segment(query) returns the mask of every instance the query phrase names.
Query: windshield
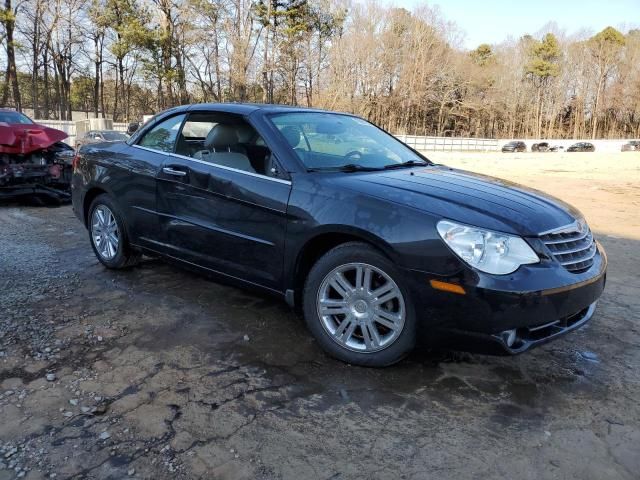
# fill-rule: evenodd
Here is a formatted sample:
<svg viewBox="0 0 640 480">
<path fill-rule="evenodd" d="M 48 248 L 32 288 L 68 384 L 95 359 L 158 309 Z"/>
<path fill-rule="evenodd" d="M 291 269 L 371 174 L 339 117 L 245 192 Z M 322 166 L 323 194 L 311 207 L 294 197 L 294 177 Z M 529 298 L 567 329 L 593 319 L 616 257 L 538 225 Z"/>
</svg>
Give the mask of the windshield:
<svg viewBox="0 0 640 480">
<path fill-rule="evenodd" d="M 12 124 L 33 124 L 34 122 L 26 116 L 21 113 L 12 111 L 0 111 L 0 122 Z"/>
<path fill-rule="evenodd" d="M 102 132 L 101 132 L 105 140 L 110 141 L 124 141 L 128 139 L 128 136 L 123 133 L 114 131 L 104 131 Z"/>
<path fill-rule="evenodd" d="M 365 120 L 347 115 L 319 112 L 298 112 L 271 115 L 271 120 L 306 167 L 311 170 L 362 169 L 379 169 L 428 164 L 427 160 L 407 147 L 394 137 L 386 133 Z"/>
</svg>

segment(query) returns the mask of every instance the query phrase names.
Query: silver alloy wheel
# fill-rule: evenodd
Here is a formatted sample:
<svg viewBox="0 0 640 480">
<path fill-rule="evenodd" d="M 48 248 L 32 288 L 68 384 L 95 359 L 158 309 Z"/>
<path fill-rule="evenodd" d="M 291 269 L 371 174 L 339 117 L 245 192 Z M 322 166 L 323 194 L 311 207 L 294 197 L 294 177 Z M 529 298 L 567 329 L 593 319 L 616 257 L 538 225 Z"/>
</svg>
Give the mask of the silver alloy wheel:
<svg viewBox="0 0 640 480">
<path fill-rule="evenodd" d="M 119 239 L 119 232 L 116 220 L 111 210 L 102 203 L 94 209 L 91 220 L 91 237 L 96 250 L 103 259 L 110 260 L 114 258 L 118 251 Z"/>
<path fill-rule="evenodd" d="M 317 300 L 317 311 L 323 327 L 335 342 L 344 348 L 361 353 L 371 353 L 379 351 L 391 345 L 401 335 L 405 322 L 405 307 L 404 298 L 398 285 L 381 269 L 365 263 L 349 263 L 335 268 L 325 276 L 318 291 Z"/>
</svg>

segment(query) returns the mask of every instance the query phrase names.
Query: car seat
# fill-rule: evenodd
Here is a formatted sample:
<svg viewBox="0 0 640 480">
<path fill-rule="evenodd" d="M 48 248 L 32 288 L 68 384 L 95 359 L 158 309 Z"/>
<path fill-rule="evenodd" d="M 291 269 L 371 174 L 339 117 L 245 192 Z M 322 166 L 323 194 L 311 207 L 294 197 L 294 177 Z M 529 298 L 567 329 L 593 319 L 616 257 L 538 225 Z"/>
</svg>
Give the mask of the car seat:
<svg viewBox="0 0 640 480">
<path fill-rule="evenodd" d="M 209 162 L 215 164 L 255 173 L 256 171 L 251 164 L 245 150 L 238 144 L 239 140 L 236 126 L 222 124 L 218 124 L 210 130 L 204 142 L 204 150 L 197 151 L 192 158 Z"/>
</svg>

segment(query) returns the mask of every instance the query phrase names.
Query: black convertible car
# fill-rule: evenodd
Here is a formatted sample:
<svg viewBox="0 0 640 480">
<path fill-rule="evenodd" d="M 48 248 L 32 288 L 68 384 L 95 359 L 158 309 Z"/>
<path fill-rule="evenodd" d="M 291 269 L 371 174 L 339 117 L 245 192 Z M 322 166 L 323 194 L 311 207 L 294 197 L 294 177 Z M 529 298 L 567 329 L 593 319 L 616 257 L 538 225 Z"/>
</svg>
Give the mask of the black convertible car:
<svg viewBox="0 0 640 480">
<path fill-rule="evenodd" d="M 434 343 L 464 338 L 495 352 L 516 354 L 584 325 L 591 317 L 605 284 L 607 258 L 578 210 L 542 193 L 503 181 L 435 164 L 367 121 L 351 115 L 273 105 L 205 104 L 177 107 L 159 114 L 125 142 L 85 145 L 74 160 L 73 205 L 78 218 L 87 226 L 92 247 L 99 260 L 110 269 L 134 265 L 145 252 L 233 282 L 275 293 L 304 313 L 309 330 L 328 353 L 354 365 L 384 366 L 398 361 L 411 351 L 418 338 Z"/>
</svg>

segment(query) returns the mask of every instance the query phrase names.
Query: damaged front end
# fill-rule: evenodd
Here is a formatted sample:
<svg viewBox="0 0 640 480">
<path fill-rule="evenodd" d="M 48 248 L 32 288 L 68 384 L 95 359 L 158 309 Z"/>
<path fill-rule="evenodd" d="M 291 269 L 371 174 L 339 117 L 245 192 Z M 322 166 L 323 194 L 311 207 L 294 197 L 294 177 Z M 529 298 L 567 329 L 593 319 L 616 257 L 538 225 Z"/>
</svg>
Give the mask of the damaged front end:
<svg viewBox="0 0 640 480">
<path fill-rule="evenodd" d="M 67 137 L 66 132 L 35 124 L 10 124 L 0 122 L 0 199 L 23 199 L 39 202 L 47 201 L 57 203 L 71 201 L 70 188 L 72 172 L 72 164 L 75 153 L 72 147 L 61 141 Z"/>
</svg>

